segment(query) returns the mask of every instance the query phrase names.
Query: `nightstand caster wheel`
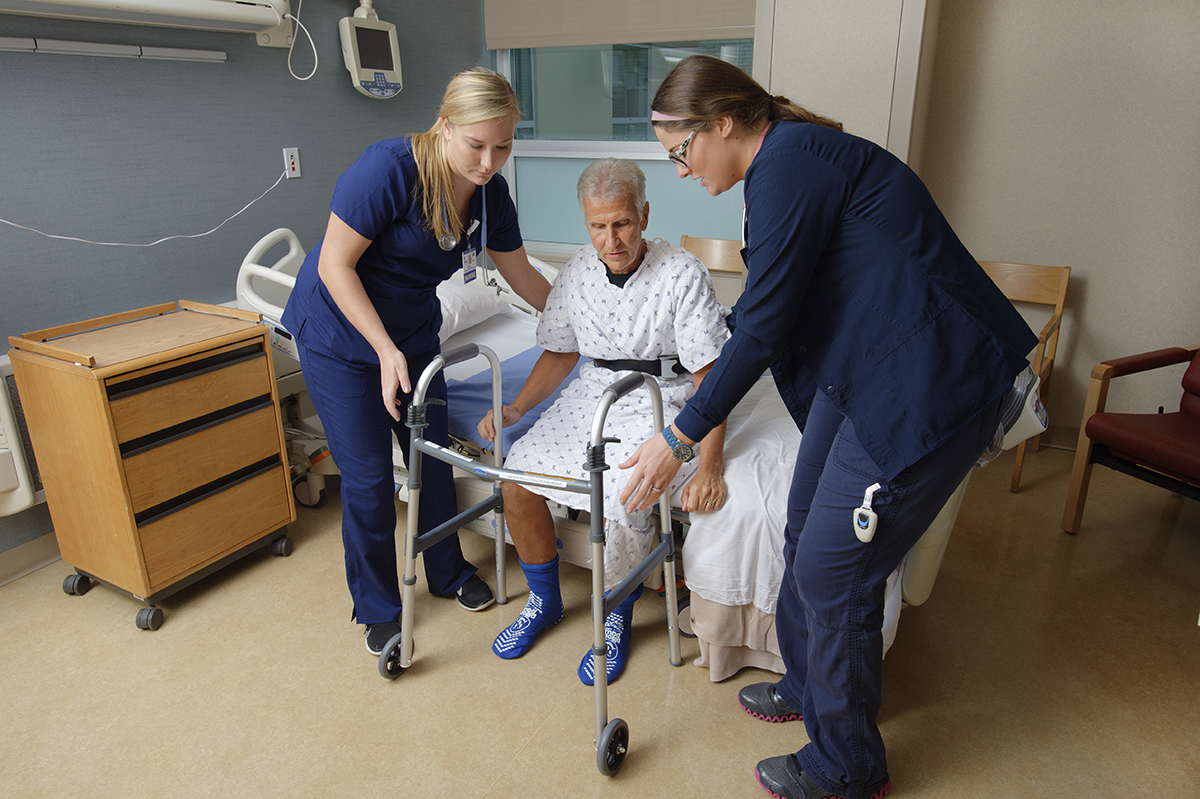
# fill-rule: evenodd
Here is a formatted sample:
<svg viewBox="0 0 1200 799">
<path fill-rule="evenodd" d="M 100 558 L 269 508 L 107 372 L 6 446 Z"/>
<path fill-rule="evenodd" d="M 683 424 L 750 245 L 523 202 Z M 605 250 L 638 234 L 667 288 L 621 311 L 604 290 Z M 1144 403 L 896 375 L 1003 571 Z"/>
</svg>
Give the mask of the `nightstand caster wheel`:
<svg viewBox="0 0 1200 799">
<path fill-rule="evenodd" d="M 293 542 L 288 536 L 283 536 L 274 540 L 272 544 L 272 551 L 276 556 L 286 557 L 291 555 L 293 551 Z"/>
<path fill-rule="evenodd" d="M 159 629 L 163 622 L 164 615 L 161 609 L 154 607 L 147 607 L 138 611 L 136 619 L 136 625 L 139 629 L 155 631 Z"/>
<path fill-rule="evenodd" d="M 627 723 L 621 719 L 612 719 L 605 728 L 597 745 L 597 765 L 600 772 L 606 776 L 613 776 L 620 770 L 629 747 L 629 729 Z"/>
<path fill-rule="evenodd" d="M 387 680 L 394 680 L 402 674 L 405 669 L 401 662 L 403 656 L 402 651 L 402 633 L 398 633 L 389 640 L 382 651 L 379 660 L 379 674 Z"/>
<path fill-rule="evenodd" d="M 91 586 L 91 582 L 90 578 L 84 575 L 76 573 L 67 576 L 64 580 L 62 587 L 65 594 L 72 595 L 81 596 L 87 593 Z"/>
</svg>

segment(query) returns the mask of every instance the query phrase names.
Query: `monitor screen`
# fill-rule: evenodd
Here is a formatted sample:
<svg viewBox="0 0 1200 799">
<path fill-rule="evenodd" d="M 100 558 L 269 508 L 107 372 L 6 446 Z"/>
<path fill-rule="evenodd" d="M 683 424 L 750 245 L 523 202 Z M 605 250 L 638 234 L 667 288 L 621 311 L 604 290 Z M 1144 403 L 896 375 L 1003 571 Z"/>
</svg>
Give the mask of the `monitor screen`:
<svg viewBox="0 0 1200 799">
<path fill-rule="evenodd" d="M 355 30 L 361 68 L 368 70 L 390 71 L 394 69 L 389 31 L 368 28 L 359 26 Z"/>
</svg>

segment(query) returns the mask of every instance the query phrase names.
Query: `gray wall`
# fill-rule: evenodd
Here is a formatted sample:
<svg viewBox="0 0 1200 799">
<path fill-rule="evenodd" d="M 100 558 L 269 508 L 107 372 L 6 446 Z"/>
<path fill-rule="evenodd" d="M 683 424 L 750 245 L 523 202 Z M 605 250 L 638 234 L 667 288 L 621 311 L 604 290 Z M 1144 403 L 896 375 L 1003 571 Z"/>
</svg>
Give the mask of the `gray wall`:
<svg viewBox="0 0 1200 799">
<path fill-rule="evenodd" d="M 226 51 L 226 64 L 210 64 L 0 52 L 0 218 L 49 233 L 107 242 L 145 243 L 165 236 L 206 232 L 266 191 L 283 172 L 282 147 L 299 147 L 302 177 L 284 182 L 213 235 L 141 248 L 99 246 L 56 240 L 0 223 L 0 333 L 7 336 L 179 299 L 219 303 L 234 299 L 236 268 L 257 238 L 279 226 L 291 227 L 307 249 L 322 235 L 335 179 L 369 142 L 426 129 L 434 122 L 445 84 L 455 72 L 486 61 L 480 0 L 375 0 L 379 17 L 398 26 L 404 88 L 396 98 L 378 102 L 353 90 L 341 56 L 336 20 L 352 14 L 358 0 L 304 2 L 299 16 L 316 41 L 319 67 L 313 79 L 301 82 L 288 74 L 288 50 L 257 47 L 251 35 L 79 22 L 0 15 L 0 36 L 47 38 Z M 0 553 L 50 531 L 45 505 L 0 520 Z M 302 33 L 292 58 L 295 73 L 304 77 L 312 70 L 312 50 Z"/>
</svg>

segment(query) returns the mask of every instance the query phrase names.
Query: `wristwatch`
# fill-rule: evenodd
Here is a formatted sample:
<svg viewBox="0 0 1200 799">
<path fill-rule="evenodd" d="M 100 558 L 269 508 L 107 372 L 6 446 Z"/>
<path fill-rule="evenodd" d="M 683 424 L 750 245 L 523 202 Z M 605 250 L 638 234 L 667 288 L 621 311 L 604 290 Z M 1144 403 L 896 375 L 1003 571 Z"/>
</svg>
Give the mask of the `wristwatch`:
<svg viewBox="0 0 1200 799">
<path fill-rule="evenodd" d="M 669 425 L 663 429 L 662 434 L 668 445 L 671 448 L 674 459 L 680 462 L 687 462 L 693 459 L 695 455 L 693 448 L 679 441 L 672 431 Z"/>
</svg>

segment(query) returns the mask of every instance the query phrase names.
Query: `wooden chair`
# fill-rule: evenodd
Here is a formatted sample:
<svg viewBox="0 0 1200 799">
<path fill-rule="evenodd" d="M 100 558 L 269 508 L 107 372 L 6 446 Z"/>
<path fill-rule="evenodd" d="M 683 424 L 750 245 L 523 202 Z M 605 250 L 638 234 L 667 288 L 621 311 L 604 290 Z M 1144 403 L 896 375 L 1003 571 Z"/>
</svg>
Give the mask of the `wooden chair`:
<svg viewBox="0 0 1200 799">
<path fill-rule="evenodd" d="M 1079 530 L 1093 464 L 1098 463 L 1191 498 L 1200 500 L 1200 344 L 1186 348 L 1176 347 L 1101 362 L 1092 371 L 1062 524 L 1064 531 L 1074 534 Z M 1191 361 L 1181 381 L 1184 391 L 1178 412 L 1130 414 L 1104 412 L 1110 379 Z"/>
<path fill-rule="evenodd" d="M 705 265 L 710 272 L 719 301 L 727 308 L 731 307 L 744 288 L 746 275 L 744 263 L 741 256 L 742 242 L 735 240 L 705 238 L 682 235 L 680 246 L 698 257 Z"/>
<path fill-rule="evenodd" d="M 1060 267 L 980 261 L 980 265 L 1010 301 L 1038 304 L 1054 308 L 1050 318 L 1041 331 L 1032 361 L 1032 368 L 1041 379 L 1040 392 L 1043 404 L 1047 402 L 1060 331 L 1063 310 L 1071 267 Z M 1028 440 L 1018 444 L 1010 491 L 1018 492 Z M 1031 438 L 1033 451 L 1039 451 L 1041 435 Z"/>
</svg>

